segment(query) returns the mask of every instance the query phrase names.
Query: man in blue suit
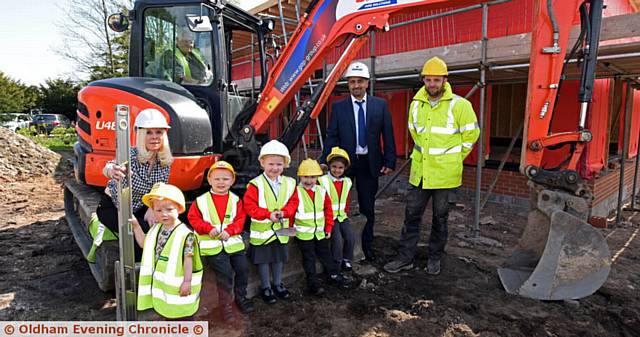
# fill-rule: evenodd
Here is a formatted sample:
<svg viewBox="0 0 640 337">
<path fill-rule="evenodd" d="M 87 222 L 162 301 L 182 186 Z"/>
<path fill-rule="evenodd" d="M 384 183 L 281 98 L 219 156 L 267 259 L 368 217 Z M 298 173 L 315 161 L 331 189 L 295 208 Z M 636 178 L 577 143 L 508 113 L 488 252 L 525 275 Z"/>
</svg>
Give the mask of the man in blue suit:
<svg viewBox="0 0 640 337">
<path fill-rule="evenodd" d="M 351 159 L 351 165 L 347 173 L 355 182 L 358 198 L 359 210 L 367 219 L 362 235 L 362 248 L 366 261 L 372 262 L 375 258 L 372 248 L 373 236 L 375 195 L 378 188 L 378 177 L 389 173 L 395 169 L 396 154 L 391 115 L 385 100 L 366 94 L 370 77 L 368 67 L 360 62 L 353 62 L 343 76 L 347 78 L 350 97 L 333 104 L 323 152 L 319 162 L 324 163 L 329 152 L 334 146 L 339 146 L 347 151 Z"/>
</svg>

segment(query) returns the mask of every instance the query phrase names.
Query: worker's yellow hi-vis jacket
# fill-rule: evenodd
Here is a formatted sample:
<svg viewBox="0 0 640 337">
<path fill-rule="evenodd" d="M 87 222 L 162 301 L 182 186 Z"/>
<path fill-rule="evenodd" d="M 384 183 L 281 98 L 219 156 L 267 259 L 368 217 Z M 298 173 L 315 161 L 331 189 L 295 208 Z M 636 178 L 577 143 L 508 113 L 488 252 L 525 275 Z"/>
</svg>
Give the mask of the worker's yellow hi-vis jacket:
<svg viewBox="0 0 640 337">
<path fill-rule="evenodd" d="M 418 91 L 409 107 L 408 128 L 415 144 L 411 156 L 412 161 L 409 181 L 411 185 L 418 187 L 422 184 L 422 189 L 435 189 L 454 188 L 460 186 L 462 181 L 463 160 L 471 151 L 480 133 L 476 116 L 469 101 L 452 93 L 450 84 L 446 82 L 444 86 L 445 91 L 437 104 L 433 108 L 428 99 L 428 95 L 424 86 Z"/>
</svg>

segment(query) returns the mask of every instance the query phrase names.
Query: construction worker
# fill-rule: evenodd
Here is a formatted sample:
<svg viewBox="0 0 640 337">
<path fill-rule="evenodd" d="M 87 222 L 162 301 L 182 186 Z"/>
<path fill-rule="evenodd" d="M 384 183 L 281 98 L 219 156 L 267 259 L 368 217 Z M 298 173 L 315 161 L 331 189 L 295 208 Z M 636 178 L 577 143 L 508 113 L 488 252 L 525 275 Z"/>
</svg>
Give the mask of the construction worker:
<svg viewBox="0 0 640 337">
<path fill-rule="evenodd" d="M 306 159 L 301 162 L 297 173 L 300 178 L 300 184 L 297 188 L 297 192 L 299 203 L 295 217 L 296 236 L 302 256 L 303 268 L 306 274 L 307 282 L 307 293 L 318 296 L 324 293 L 324 289 L 318 285 L 316 270 L 316 260 L 319 260 L 330 277 L 329 281 L 336 285 L 344 285 L 348 283 L 340 273 L 340 264 L 334 260 L 331 253 L 329 240 L 334 222 L 331 199 L 324 188 L 316 184 L 318 177 L 322 176 L 323 172 L 318 162 L 312 159 Z"/>
<path fill-rule="evenodd" d="M 224 161 L 217 161 L 209 169 L 207 179 L 211 187 L 210 191 L 199 196 L 190 208 L 188 215 L 189 222 L 198 235 L 198 239 L 201 256 L 205 258 L 216 274 L 218 301 L 223 320 L 228 322 L 234 320 L 232 305 L 231 291 L 234 290 L 235 301 L 240 311 L 246 314 L 254 310 L 253 302 L 247 298 L 248 266 L 242 234 L 246 217 L 242 201 L 230 189 L 235 181 L 236 174 L 232 165 Z M 235 288 L 234 285 L 234 271 L 235 273 Z"/>
<path fill-rule="evenodd" d="M 344 76 L 347 80 L 351 96 L 333 104 L 323 153 L 320 158 L 320 162 L 324 164 L 329 151 L 335 146 L 345 149 L 351 159 L 351 166 L 347 172 L 348 176 L 355 181 L 358 198 L 359 212 L 366 216 L 367 220 L 362 233 L 362 248 L 365 260 L 370 262 L 375 260 L 373 248 L 375 213 L 375 197 L 378 187 L 378 176 L 390 173 L 395 167 L 396 158 L 395 143 L 391 116 L 386 101 L 380 98 L 372 96 L 366 94 L 370 76 L 368 68 L 363 62 L 353 62 L 347 69 Z"/>
<path fill-rule="evenodd" d="M 354 251 L 355 239 L 348 216 L 350 199 L 350 192 L 352 185 L 352 180 L 344 175 L 350 164 L 349 156 L 346 151 L 338 147 L 333 147 L 326 159 L 329 168 L 328 173 L 318 179 L 320 184 L 328 193 L 331 200 L 334 222 L 333 228 L 331 232 L 331 237 L 332 257 L 340 264 L 343 271 L 351 271 Z"/>
<path fill-rule="evenodd" d="M 424 64 L 421 74 L 424 85 L 414 97 L 409 109 L 408 124 L 410 133 L 415 144 L 411 156 L 411 168 L 404 224 L 401 234 L 398 256 L 384 266 L 385 270 L 392 273 L 413 268 L 417 245 L 419 240 L 419 231 L 421 219 L 429 199 L 433 199 L 432 205 L 433 209 L 432 225 L 428 248 L 427 274 L 438 275 L 441 270 L 441 260 L 448 237 L 447 221 L 449 209 L 448 193 L 462 184 L 463 159 L 471 152 L 480 132 L 471 103 L 465 99 L 452 93 L 451 87 L 447 80 L 448 72 L 446 63 L 438 57 L 433 57 Z"/>
<path fill-rule="evenodd" d="M 135 239 L 138 245 L 144 248 L 140 269 L 137 299 L 137 310 L 141 311 L 153 308 L 161 316 L 171 319 L 182 318 L 192 316 L 198 310 L 202 277 L 202 265 L 198 247 L 193 231 L 185 224 L 178 219 L 179 214 L 185 212 L 185 199 L 181 191 L 175 186 L 163 183 L 156 183 L 151 191 L 143 196 L 143 203 L 153 210 L 157 222 L 146 235 L 135 217 L 131 219 Z"/>
<path fill-rule="evenodd" d="M 176 39 L 176 48 L 165 51 L 162 57 L 162 66 L 159 68 L 162 72 L 161 77 L 167 80 L 183 84 L 198 84 L 207 83 L 211 77 L 211 72 L 207 66 L 204 58 L 197 47 L 195 49 L 195 34 L 185 27 L 177 28 Z"/>
<path fill-rule="evenodd" d="M 265 303 L 272 304 L 277 302 L 276 296 L 283 299 L 289 299 L 291 295 L 282 282 L 282 273 L 284 265 L 288 258 L 288 248 L 289 236 L 277 234 L 279 229 L 292 227 L 290 220 L 294 217 L 298 204 L 295 179 L 283 175 L 284 168 L 288 168 L 291 160 L 288 148 L 282 143 L 276 140 L 271 140 L 262 146 L 259 156 L 259 161 L 264 172 L 250 181 L 243 199 L 246 213 L 251 217 L 250 234 L 250 256 L 252 263 L 256 264 L 262 287 L 261 296 Z M 273 289 L 269 277 L 270 271 L 273 279 Z"/>
<path fill-rule="evenodd" d="M 153 212 L 146 207 L 142 201 L 143 195 L 149 192 L 156 182 L 168 182 L 171 166 L 173 159 L 167 136 L 169 126 L 165 117 L 161 111 L 151 108 L 140 111 L 136 117 L 134 125 L 136 134 L 136 146 L 130 149 L 130 165 L 132 181 L 131 195 L 132 211 L 141 225 L 144 232 L 148 231 L 153 220 Z M 90 229 L 95 229 L 94 244 L 87 258 L 90 262 L 94 262 L 96 249 L 105 240 L 117 238 L 118 229 L 118 203 L 117 182 L 122 181 L 125 186 L 129 186 L 126 177 L 126 166 L 118 165 L 113 161 L 109 161 L 103 169 L 103 174 L 109 179 L 106 190 L 96 210 L 97 217 L 92 218 Z M 136 261 L 140 260 L 142 250 L 136 247 Z"/>
</svg>

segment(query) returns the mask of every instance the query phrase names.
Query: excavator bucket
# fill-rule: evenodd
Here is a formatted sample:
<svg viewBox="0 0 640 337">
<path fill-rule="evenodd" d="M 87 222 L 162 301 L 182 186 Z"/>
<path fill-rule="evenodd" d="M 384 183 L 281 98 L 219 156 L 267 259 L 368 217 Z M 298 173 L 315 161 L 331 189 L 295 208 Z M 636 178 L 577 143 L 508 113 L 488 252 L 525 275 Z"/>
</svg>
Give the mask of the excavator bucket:
<svg viewBox="0 0 640 337">
<path fill-rule="evenodd" d="M 557 191 L 541 190 L 532 199 L 537 205 L 529 214 L 527 225 L 518 245 L 503 267 L 498 269 L 500 280 L 508 293 L 541 300 L 579 299 L 592 294 L 606 281 L 611 268 L 611 256 L 605 240 L 601 233 L 586 222 L 588 207 L 585 199 Z"/>
</svg>

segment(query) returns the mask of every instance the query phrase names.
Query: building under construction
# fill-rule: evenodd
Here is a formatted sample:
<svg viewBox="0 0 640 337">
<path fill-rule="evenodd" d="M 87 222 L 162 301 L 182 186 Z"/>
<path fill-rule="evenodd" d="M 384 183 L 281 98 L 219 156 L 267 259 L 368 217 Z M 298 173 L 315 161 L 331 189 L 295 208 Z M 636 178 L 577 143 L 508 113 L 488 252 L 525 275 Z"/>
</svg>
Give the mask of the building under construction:
<svg viewBox="0 0 640 337">
<path fill-rule="evenodd" d="M 422 85 L 418 77 L 419 71 L 427 58 L 439 55 L 450 67 L 449 79 L 456 94 L 470 98 L 483 129 L 483 156 L 478 159 L 477 146 L 465 162 L 462 194 L 475 191 L 479 180 L 482 199 L 526 205 L 529 197 L 527 178 L 521 173 L 522 133 L 526 105 L 533 9 L 533 0 L 499 0 L 480 5 L 398 15 L 392 20 L 388 31 L 371 33 L 356 58 L 368 64 L 373 75 L 369 85 L 369 93 L 387 99 L 392 114 L 397 154 L 406 160 L 413 146 L 407 127 L 408 107 L 413 96 Z M 601 224 L 611 210 L 622 207 L 621 201 L 628 198 L 636 181 L 636 165 L 640 128 L 640 71 L 640 0 L 610 0 L 605 5 L 593 103 L 585 125 L 593 134 L 593 140 L 587 145 L 578 167 L 582 177 L 588 179 L 594 198 L 591 203 L 593 224 Z M 270 0 L 250 10 L 253 15 L 276 20 L 270 57 L 278 58 L 279 46 L 286 43 L 310 1 Z M 579 109 L 574 98 L 579 88 L 580 71 L 578 57 L 573 55 L 568 63 L 552 123 L 552 132 L 570 131 L 578 125 Z M 259 85 L 257 49 L 252 48 L 251 36 L 234 39 L 232 73 L 238 91 L 247 95 L 256 94 Z M 345 97 L 348 93 L 344 82 L 339 82 L 318 120 L 309 126 L 298 153 L 320 149 L 332 103 Z M 305 88 L 308 94 L 330 69 L 342 53 L 343 46 L 329 52 L 322 68 L 317 69 Z M 547 167 L 561 164 L 568 156 L 570 148 L 564 147 L 544 154 Z M 272 135 L 278 135 L 285 123 L 281 118 L 270 124 Z M 580 32 L 580 23 L 575 21 L 569 45 L 573 44 Z M 290 105 L 292 111 L 305 97 L 300 97 Z M 402 176 L 394 181 L 401 185 L 407 181 Z M 475 172 L 479 166 L 482 174 Z"/>
</svg>

